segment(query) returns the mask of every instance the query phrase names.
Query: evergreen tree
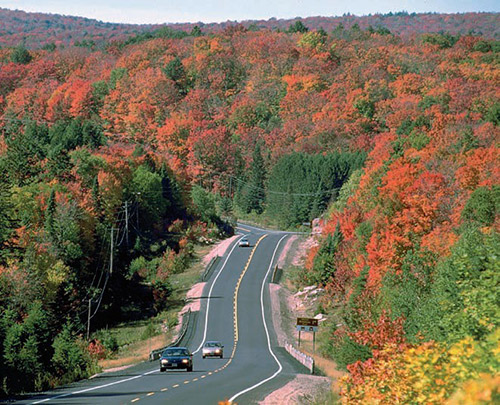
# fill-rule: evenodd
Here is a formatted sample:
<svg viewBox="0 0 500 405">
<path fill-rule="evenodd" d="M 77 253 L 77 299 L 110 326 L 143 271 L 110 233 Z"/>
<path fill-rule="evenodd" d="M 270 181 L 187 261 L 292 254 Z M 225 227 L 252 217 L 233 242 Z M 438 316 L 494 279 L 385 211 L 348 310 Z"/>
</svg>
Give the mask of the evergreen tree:
<svg viewBox="0 0 500 405">
<path fill-rule="evenodd" d="M 23 322 L 16 322 L 13 318 L 6 328 L 3 344 L 4 353 L 3 358 L 7 370 L 3 382 L 13 391 L 23 391 L 45 388 L 41 385 L 43 380 L 43 376 L 48 368 L 51 354 L 50 335 L 48 327 L 48 319 L 47 314 L 42 308 L 40 303 L 34 302 Z"/>
<path fill-rule="evenodd" d="M 303 153 L 295 153 L 283 156 L 271 169 L 267 185 L 267 199 L 266 212 L 271 216 L 276 217 L 282 226 L 294 226 L 311 220 L 325 210 L 329 201 L 337 195 L 337 191 L 354 170 L 362 166 L 365 157 L 365 153 L 338 153 L 311 155 Z"/>
<path fill-rule="evenodd" d="M 248 191 L 246 208 L 248 212 L 254 211 L 258 214 L 262 213 L 264 209 L 265 195 L 265 170 L 263 157 L 262 157 L 260 144 L 257 144 L 254 150 L 251 168 L 249 189 Z"/>
<path fill-rule="evenodd" d="M 343 235 L 340 228 L 340 224 L 338 222 L 334 233 L 328 235 L 322 244 L 314 260 L 314 270 L 315 278 L 314 282 L 318 283 L 322 285 L 326 285 L 334 275 L 335 271 L 335 263 L 334 265 L 335 256 L 339 246 L 343 240 Z"/>
<path fill-rule="evenodd" d="M 90 120 L 86 120 L 82 126 L 82 144 L 89 145 L 93 150 L 105 144 L 105 138 L 103 134 L 102 127 L 94 121 Z"/>
<path fill-rule="evenodd" d="M 102 220 L 103 216 L 103 211 L 102 206 L 101 197 L 99 189 L 99 185 L 97 175 L 94 179 L 92 187 L 92 198 L 93 206 L 95 213 L 96 217 L 100 220 Z"/>
<path fill-rule="evenodd" d="M 54 218 L 56 211 L 55 190 L 53 189 L 52 188 L 47 205 L 45 216 L 45 228 L 51 238 L 55 238 L 55 228 L 54 226 L 55 220 Z"/>
<path fill-rule="evenodd" d="M 88 377 L 93 369 L 93 362 L 89 355 L 84 350 L 82 346 L 77 344 L 77 340 L 71 330 L 72 329 L 71 324 L 67 323 L 56 337 L 52 345 L 53 351 L 52 363 L 55 370 L 56 375 L 61 378 L 61 382 L 66 383 L 79 379 Z"/>
<path fill-rule="evenodd" d="M 233 210 L 233 206 L 231 198 L 228 196 L 222 196 L 219 201 L 218 207 L 221 215 L 227 217 L 231 215 Z"/>
<path fill-rule="evenodd" d="M 20 45 L 13 50 L 13 51 L 11 55 L 11 60 L 13 63 L 24 64 L 28 64 L 32 59 L 32 57 L 30 53 L 24 46 Z"/>
<path fill-rule="evenodd" d="M 177 218 L 185 216 L 184 206 L 182 201 L 182 197 L 179 185 L 173 174 L 169 173 L 167 167 L 164 163 L 160 169 L 161 184 L 162 190 L 162 195 L 165 200 L 169 203 L 169 210 L 167 211 L 167 215 L 169 219 Z"/>
<path fill-rule="evenodd" d="M 48 129 L 46 125 L 39 125 L 33 122 L 28 122 L 23 130 L 14 126 L 7 133 L 5 137 L 5 141 L 7 145 L 7 151 L 4 157 L 4 167 L 6 172 L 13 183 L 22 185 L 33 180 L 42 170 L 42 164 L 43 160 L 46 156 L 47 149 Z"/>
<path fill-rule="evenodd" d="M 10 213 L 11 206 L 10 199 L 10 193 L 7 184 L 0 180 L 0 263 L 6 258 L 7 254 L 6 244 L 12 229 Z"/>
<path fill-rule="evenodd" d="M 192 30 L 190 34 L 191 36 L 196 37 L 202 36 L 203 34 L 199 26 L 197 25 L 195 25 Z"/>
<path fill-rule="evenodd" d="M 293 24 L 289 26 L 288 31 L 290 33 L 305 33 L 309 31 L 309 28 L 305 26 L 302 22 L 303 21 L 298 20 Z"/>
<path fill-rule="evenodd" d="M 162 70 L 165 75 L 174 82 L 180 93 L 181 94 L 186 94 L 187 90 L 187 78 L 186 74 L 185 69 L 180 58 L 176 56 L 176 57 L 167 64 Z"/>
</svg>

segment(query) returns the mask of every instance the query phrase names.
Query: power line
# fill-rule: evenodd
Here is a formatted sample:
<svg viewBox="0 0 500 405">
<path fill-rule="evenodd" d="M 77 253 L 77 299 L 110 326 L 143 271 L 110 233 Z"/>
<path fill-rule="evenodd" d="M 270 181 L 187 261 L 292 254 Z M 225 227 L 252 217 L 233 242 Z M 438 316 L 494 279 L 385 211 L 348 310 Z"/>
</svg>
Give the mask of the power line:
<svg viewBox="0 0 500 405">
<path fill-rule="evenodd" d="M 90 322 L 97 314 L 100 308 L 111 274 L 112 276 L 113 270 L 114 252 L 115 246 L 120 246 L 124 239 L 126 232 L 129 232 L 127 227 L 123 232 L 119 243 L 120 233 L 122 227 L 120 223 L 128 223 L 130 216 L 128 209 L 128 201 L 126 202 L 125 209 L 117 211 L 117 218 L 109 230 L 110 234 L 109 239 L 110 246 L 109 251 L 109 266 L 108 271 L 104 271 L 106 264 L 104 262 L 99 279 L 97 283 L 96 288 L 100 287 L 103 276 L 105 275 L 104 284 L 100 289 L 100 293 L 96 303 L 97 304 L 93 312 L 91 311 L 93 297 L 88 298 L 88 308 L 80 313 L 80 317 L 87 311 L 87 338 L 89 337 L 90 331 Z M 103 243 L 101 246 L 101 254 L 103 253 L 104 247 L 108 243 Z M 90 289 L 94 288 L 93 286 L 97 272 L 96 271 Z M 76 332 L 78 333 L 84 328 L 82 327 Z M 108 228 L 105 233 L 107 236 Z M 104 241 L 108 238 L 105 236 Z M 118 228 L 114 228 L 116 224 Z"/>
<path fill-rule="evenodd" d="M 25 124 L 33 123 L 40 124 L 52 124 L 50 125 L 56 124 L 53 122 L 31 118 L 13 118 L 2 116 L 0 116 L 0 120 L 3 121 L 17 122 Z"/>
<path fill-rule="evenodd" d="M 288 192 L 269 190 L 252 184 L 247 181 L 240 178 L 234 175 L 222 172 L 217 171 L 213 170 L 210 173 L 219 175 L 229 177 L 230 181 L 234 180 L 240 184 L 245 185 L 249 185 L 258 190 L 264 192 L 268 194 L 272 194 L 290 196 L 317 196 L 333 194 L 338 191 L 342 187 L 336 187 L 334 188 L 313 193 L 298 193 Z"/>
</svg>

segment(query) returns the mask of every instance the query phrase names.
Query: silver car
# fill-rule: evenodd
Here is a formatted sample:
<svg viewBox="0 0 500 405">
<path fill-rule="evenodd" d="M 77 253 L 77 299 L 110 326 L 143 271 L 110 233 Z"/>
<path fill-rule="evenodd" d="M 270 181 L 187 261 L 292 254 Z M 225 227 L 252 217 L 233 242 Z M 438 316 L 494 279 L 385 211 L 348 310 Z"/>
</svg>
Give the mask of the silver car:
<svg viewBox="0 0 500 405">
<path fill-rule="evenodd" d="M 248 239 L 244 237 L 245 238 L 240 239 L 239 242 L 239 246 L 242 247 L 249 247 L 250 245 L 249 241 Z"/>
<path fill-rule="evenodd" d="M 224 347 L 220 342 L 216 341 L 207 341 L 204 345 L 202 351 L 202 356 L 203 358 L 210 357 L 218 357 L 223 358 L 223 349 Z"/>
</svg>

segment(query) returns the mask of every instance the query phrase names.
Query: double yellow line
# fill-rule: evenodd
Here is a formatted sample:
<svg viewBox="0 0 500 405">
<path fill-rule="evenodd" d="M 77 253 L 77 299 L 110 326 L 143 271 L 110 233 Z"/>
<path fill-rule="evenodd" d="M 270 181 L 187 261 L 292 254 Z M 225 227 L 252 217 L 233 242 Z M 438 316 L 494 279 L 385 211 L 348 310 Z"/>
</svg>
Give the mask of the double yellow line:
<svg viewBox="0 0 500 405">
<path fill-rule="evenodd" d="M 200 376 L 201 379 L 203 379 L 218 372 L 223 370 L 231 363 L 236 351 L 239 336 L 238 331 L 238 295 L 240 286 L 243 278 L 248 269 L 254 254 L 259 244 L 267 235 L 266 233 L 257 241 L 239 278 L 237 282 L 234 294 L 234 342 L 233 349 L 231 355 L 229 359 L 224 365 L 217 369 L 206 374 Z M 184 381 L 184 384 L 188 384 L 191 382 L 195 382 L 199 380 L 199 378 L 194 378 L 192 381 L 188 380 Z M 132 399 L 130 403 L 135 403 L 141 399 L 140 397 Z M 169 391 L 167 387 L 160 389 L 161 392 Z M 170 388 L 176 388 L 180 387 L 180 384 L 175 384 Z M 150 392 L 145 396 L 151 396 L 155 394 L 155 392 Z"/>
<path fill-rule="evenodd" d="M 248 269 L 254 254 L 260 242 L 268 235 L 266 234 L 259 238 L 259 239 L 255 245 L 239 278 L 237 282 L 234 294 L 234 311 L 233 315 L 234 327 L 234 341 L 233 350 L 229 360 L 224 367 L 227 367 L 232 360 L 236 351 L 239 336 L 238 327 L 238 295 L 240 286 L 243 278 Z"/>
</svg>

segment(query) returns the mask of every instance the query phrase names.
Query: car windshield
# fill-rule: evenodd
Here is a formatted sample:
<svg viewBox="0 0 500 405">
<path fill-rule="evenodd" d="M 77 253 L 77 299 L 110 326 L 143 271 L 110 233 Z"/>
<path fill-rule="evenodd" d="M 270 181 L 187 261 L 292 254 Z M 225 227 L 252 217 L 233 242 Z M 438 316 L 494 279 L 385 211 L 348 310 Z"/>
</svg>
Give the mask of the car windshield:
<svg viewBox="0 0 500 405">
<path fill-rule="evenodd" d="M 207 342 L 205 345 L 205 347 L 220 347 L 221 345 L 220 343 L 216 342 Z"/>
<path fill-rule="evenodd" d="M 189 355 L 189 353 L 187 349 L 167 349 L 163 352 L 163 356 L 185 356 Z"/>
</svg>

